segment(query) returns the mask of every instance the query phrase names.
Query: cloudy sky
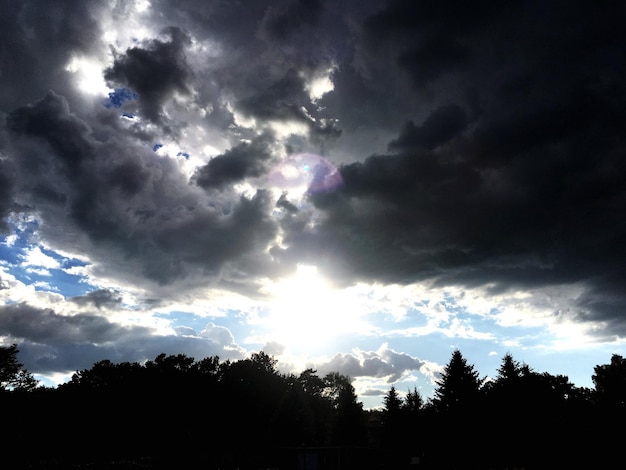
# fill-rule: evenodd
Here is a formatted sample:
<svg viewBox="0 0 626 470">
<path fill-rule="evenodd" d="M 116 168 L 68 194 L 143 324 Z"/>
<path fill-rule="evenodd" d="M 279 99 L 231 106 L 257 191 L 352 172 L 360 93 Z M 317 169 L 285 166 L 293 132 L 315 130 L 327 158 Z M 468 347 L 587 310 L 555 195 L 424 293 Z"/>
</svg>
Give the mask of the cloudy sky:
<svg viewBox="0 0 626 470">
<path fill-rule="evenodd" d="M 437 374 L 457 347 L 482 376 L 494 376 L 505 353 L 541 372 L 566 375 L 578 386 L 592 386 L 593 367 L 626 352 L 626 96 L 625 6 L 619 2 L 407 0 L 343 1 L 69 0 L 51 2 L 4 0 L 0 11 L 0 343 L 19 345 L 21 362 L 45 384 L 57 384 L 102 359 L 140 362 L 162 353 L 239 360 L 261 350 L 277 358 L 280 371 L 337 371 L 350 376 L 365 407 L 377 406 L 392 384 L 401 392 L 415 387 L 429 398 Z"/>
</svg>

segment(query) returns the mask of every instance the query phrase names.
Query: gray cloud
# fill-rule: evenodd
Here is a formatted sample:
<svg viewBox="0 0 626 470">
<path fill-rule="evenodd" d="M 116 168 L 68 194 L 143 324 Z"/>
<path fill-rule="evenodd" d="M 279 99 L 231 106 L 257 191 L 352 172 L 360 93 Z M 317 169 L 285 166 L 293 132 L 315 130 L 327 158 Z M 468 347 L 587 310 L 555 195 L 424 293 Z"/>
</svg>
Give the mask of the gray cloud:
<svg viewBox="0 0 626 470">
<path fill-rule="evenodd" d="M 127 260 L 136 260 L 135 271 L 163 284 L 169 283 L 199 269 L 210 276 L 217 276 L 225 263 L 239 259 L 268 245 L 276 235 L 277 223 L 269 217 L 275 202 L 264 189 L 249 197 L 213 201 L 201 192 L 194 190 L 171 158 L 157 158 L 153 152 L 134 141 L 132 132 L 128 133 L 117 123 L 95 120 L 93 129 L 70 110 L 67 100 L 51 91 L 42 101 L 15 110 L 7 119 L 12 136 L 11 154 L 15 157 L 21 176 L 22 199 L 35 207 L 48 208 L 51 217 L 60 217 L 59 224 L 64 219 L 63 213 L 68 207 L 71 223 L 88 235 L 92 243 L 113 250 L 103 255 L 105 263 L 112 262 L 116 253 L 125 259 L 123 264 L 132 269 Z M 259 176 L 270 155 L 267 139 L 260 139 L 251 146 L 243 145 L 210 162 L 200 173 L 199 183 L 218 186 L 235 182 L 246 176 Z M 115 139 L 110 138 L 111 132 L 115 133 Z M 98 249 L 91 254 L 97 256 Z"/>
<path fill-rule="evenodd" d="M 344 374 L 354 379 L 360 377 L 368 377 L 385 378 L 389 384 L 399 380 L 404 375 L 412 371 L 419 371 L 424 363 L 418 359 L 403 353 L 399 353 L 388 348 L 379 351 L 361 351 L 357 354 L 341 353 L 334 355 L 327 363 L 319 364 L 315 364 L 315 368 L 322 374 L 334 371 Z"/>
<path fill-rule="evenodd" d="M 299 210 L 296 205 L 289 201 L 287 197 L 287 193 L 283 192 L 280 197 L 276 203 L 276 207 L 278 207 L 284 209 L 288 212 L 291 213 L 295 213 Z"/>
<path fill-rule="evenodd" d="M 95 362 L 107 359 L 115 363 L 126 362 L 142 362 L 153 359 L 160 354 L 184 354 L 198 360 L 208 357 L 218 356 L 222 360 L 237 360 L 245 358 L 242 350 L 231 347 L 226 348 L 209 340 L 195 337 L 171 336 L 156 336 L 149 334 L 144 336 L 136 336 L 127 340 L 120 340 L 110 344 L 96 345 L 89 343 L 73 343 L 45 344 L 35 343 L 25 340 L 20 343 L 20 360 L 29 371 L 36 374 L 67 373 L 71 375 L 74 371 L 91 368 Z"/>
<path fill-rule="evenodd" d="M 138 94 L 141 110 L 144 116 L 156 123 L 162 122 L 163 118 L 162 106 L 177 93 L 188 96 L 191 92 L 190 82 L 192 73 L 185 56 L 185 48 L 191 44 L 190 37 L 177 27 L 169 27 L 164 32 L 168 37 L 168 41 L 154 39 L 150 41 L 143 47 L 133 47 L 116 57 L 112 67 L 106 70 L 104 76 L 110 84 L 125 86 Z"/>
<path fill-rule="evenodd" d="M 65 0 L 58 2 L 8 1 L 3 3 L 0 18 L 0 41 L 3 45 L 0 51 L 0 61 L 3 65 L 0 80 L 3 90 L 0 100 L 0 107 L 6 111 L 38 99 L 51 89 L 66 95 L 73 94 L 69 72 L 65 68 L 75 54 L 102 55 L 106 50 L 106 45 L 101 41 L 102 29 L 98 19 L 105 6 L 102 2 L 90 1 Z"/>
<path fill-rule="evenodd" d="M 71 301 L 79 305 L 93 305 L 100 310 L 103 306 L 107 308 L 121 307 L 122 299 L 118 292 L 107 289 L 99 289 L 90 292 L 82 296 L 77 296 L 70 298 Z"/>
<path fill-rule="evenodd" d="M 387 6 L 367 19 L 365 23 L 366 40 L 375 48 L 386 51 L 389 45 L 397 64 L 408 73 L 416 87 L 421 89 L 453 72 L 462 74 L 464 70 L 476 57 L 478 46 L 486 47 L 483 41 L 494 40 L 493 34 L 508 34 L 504 27 L 512 15 L 518 14 L 519 5 L 525 2 L 514 2 L 506 6 L 490 0 L 480 1 L 470 5 L 463 2 L 454 0 L 442 2 L 429 1 L 416 3 L 404 0 L 389 1 Z"/>
<path fill-rule="evenodd" d="M 113 324 L 103 317 L 91 314 L 79 314 L 71 316 L 60 315 L 51 310 L 43 310 L 32 307 L 27 304 L 12 304 L 1 307 L 0 328 L 4 333 L 14 337 L 37 343 L 44 343 L 56 345 L 67 343 L 105 343 L 110 341 L 119 340 L 130 335 L 144 335 L 148 334 L 148 329 L 141 327 L 123 327 Z"/>
<path fill-rule="evenodd" d="M 9 232 L 9 227 L 6 219 L 14 208 L 13 197 L 13 173 L 10 164 L 4 159 L 0 158 L 0 234 Z"/>
<path fill-rule="evenodd" d="M 314 0 L 304 1 L 300 0 L 288 4 L 277 9 L 269 8 L 265 17 L 265 29 L 272 38 L 281 42 L 292 41 L 296 37 L 306 36 L 316 31 L 315 26 L 318 26 L 324 5 L 322 1 Z"/>
<path fill-rule="evenodd" d="M 36 139 L 47 144 L 54 155 L 63 166 L 63 170 L 71 176 L 77 176 L 76 172 L 80 171 L 81 163 L 86 159 L 93 158 L 93 151 L 88 135 L 91 129 L 79 118 L 70 112 L 67 100 L 51 90 L 42 100 L 15 110 L 7 117 L 7 126 L 9 130 L 18 135 Z M 41 171 L 41 167 L 44 163 L 40 161 L 29 162 L 35 171 Z M 29 157 L 38 158 L 34 151 Z"/>
<path fill-rule="evenodd" d="M 266 173 L 273 159 L 272 152 L 268 145 L 273 141 L 268 136 L 264 135 L 249 143 L 245 142 L 230 149 L 222 155 L 215 156 L 205 165 L 197 169 L 193 179 L 196 184 L 206 189 L 219 188 L 240 182 L 247 178 L 260 177 Z"/>
<path fill-rule="evenodd" d="M 235 340 L 231 332 L 227 328 L 216 325 L 210 322 L 206 326 L 200 333 L 200 337 L 206 338 L 217 344 L 225 346 L 235 346 Z"/>
<path fill-rule="evenodd" d="M 464 130 L 467 124 L 465 112 L 458 105 L 450 104 L 441 107 L 432 112 L 421 126 L 417 127 L 412 121 L 407 122 L 400 132 L 398 139 L 394 140 L 390 143 L 390 149 L 395 150 L 406 150 L 414 148 L 418 148 L 433 149 L 449 141 Z"/>
<path fill-rule="evenodd" d="M 162 17 L 178 18 L 191 37 L 211 42 L 220 52 L 219 57 L 210 57 L 210 67 L 197 64 L 202 71 L 203 79 L 194 81 L 194 89 L 199 92 L 200 100 L 210 102 L 212 111 L 207 117 L 207 121 L 221 125 L 233 124 L 232 116 L 224 102 L 242 115 L 264 123 L 268 121 L 294 122 L 307 127 L 314 138 L 314 145 L 321 145 L 330 140 L 336 140 L 341 134 L 340 124 L 320 106 L 313 105 L 305 86 L 308 79 L 333 66 L 338 45 L 346 48 L 344 9 L 337 10 L 319 2 L 255 2 L 255 6 L 247 6 L 245 14 L 235 5 L 187 1 L 184 6 L 165 1 L 155 3 L 154 10 L 162 12 Z"/>
<path fill-rule="evenodd" d="M 70 373 L 74 371 L 89 368 L 96 362 L 105 359 L 115 362 L 141 362 L 154 358 L 159 354 L 184 354 L 197 359 L 213 356 L 218 356 L 222 359 L 238 360 L 244 357 L 243 352 L 233 341 L 232 335 L 224 328 L 213 325 L 213 329 L 220 334 L 208 334 L 209 327 L 204 331 L 205 338 L 155 335 L 152 329 L 138 326 L 124 327 L 111 322 L 101 316 L 83 313 L 70 316 L 60 315 L 49 309 L 40 309 L 24 304 L 13 304 L 0 307 L 0 330 L 14 341 L 20 341 L 20 360 L 30 372 L 37 374 L 47 374 L 57 372 Z"/>
</svg>

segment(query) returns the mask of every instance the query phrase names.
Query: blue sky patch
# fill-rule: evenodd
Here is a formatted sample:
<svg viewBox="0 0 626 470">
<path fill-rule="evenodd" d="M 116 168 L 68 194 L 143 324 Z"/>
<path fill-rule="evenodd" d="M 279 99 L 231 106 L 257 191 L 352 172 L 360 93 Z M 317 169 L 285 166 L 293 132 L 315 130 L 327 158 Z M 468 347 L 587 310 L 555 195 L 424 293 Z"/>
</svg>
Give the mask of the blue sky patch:
<svg viewBox="0 0 626 470">
<path fill-rule="evenodd" d="M 114 108 L 119 108 L 129 101 L 136 100 L 139 96 L 138 94 L 129 89 L 125 88 L 115 88 L 114 91 L 109 93 L 108 97 L 108 101 L 105 107 Z"/>
</svg>

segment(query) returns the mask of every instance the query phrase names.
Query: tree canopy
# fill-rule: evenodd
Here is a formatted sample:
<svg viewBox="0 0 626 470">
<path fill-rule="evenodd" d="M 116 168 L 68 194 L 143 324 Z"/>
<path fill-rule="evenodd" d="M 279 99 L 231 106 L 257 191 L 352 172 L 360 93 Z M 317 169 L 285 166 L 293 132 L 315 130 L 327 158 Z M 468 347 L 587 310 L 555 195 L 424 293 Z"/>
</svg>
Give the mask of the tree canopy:
<svg viewBox="0 0 626 470">
<path fill-rule="evenodd" d="M 592 378 L 596 391 L 599 402 L 612 408 L 616 407 L 622 409 L 626 408 L 626 359 L 619 355 L 613 354 L 611 358 L 610 364 L 601 365 L 595 366 Z"/>
<path fill-rule="evenodd" d="M 35 463 L 53 457 L 67 468 L 83 468 L 85 462 L 105 462 L 150 459 L 181 467 L 181 455 L 188 453 L 188 466 L 215 468 L 297 467 L 302 463 L 342 461 L 351 468 L 403 468 L 416 459 L 430 469 L 467 468 L 572 468 L 581 465 L 591 468 L 605 467 L 618 455 L 622 435 L 606 424 L 619 423 L 625 417 L 626 362 L 620 355 L 613 355 L 609 364 L 598 365 L 593 372 L 594 391 L 574 386 L 566 376 L 538 372 L 505 353 L 493 379 L 484 380 L 458 349 L 454 351 L 436 382 L 434 396 L 425 401 L 416 388 L 401 394 L 392 383 L 380 409 L 364 410 L 349 376 L 334 371 L 321 376 L 311 367 L 298 374 L 279 372 L 276 359 L 261 351 L 239 361 L 222 361 L 216 356 L 196 360 L 183 354 L 161 354 L 143 363 L 100 361 L 88 369 L 76 371 L 71 380 L 55 388 L 37 387 L 35 378 L 19 363 L 17 345 L 0 348 L 1 407 L 19 410 L 20 419 L 10 423 L 10 434 L 4 439 L 5 449 L 18 449 L 27 439 L 31 446 L 28 455 L 17 453 L 4 456 L 11 468 L 38 468 Z M 33 423 L 55 423 L 53 430 Z"/>
<path fill-rule="evenodd" d="M 0 390 L 9 390 L 26 391 L 31 390 L 37 387 L 38 383 L 31 373 L 24 369 L 23 364 L 18 361 L 17 357 L 19 350 L 16 344 L 5 347 L 0 347 Z"/>
</svg>

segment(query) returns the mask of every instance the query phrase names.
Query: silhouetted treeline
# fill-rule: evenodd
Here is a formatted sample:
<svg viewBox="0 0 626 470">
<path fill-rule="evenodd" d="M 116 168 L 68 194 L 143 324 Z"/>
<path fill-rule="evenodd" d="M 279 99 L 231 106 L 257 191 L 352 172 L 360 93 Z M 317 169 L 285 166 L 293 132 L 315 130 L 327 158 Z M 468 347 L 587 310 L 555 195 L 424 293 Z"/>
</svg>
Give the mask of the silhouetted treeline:
<svg viewBox="0 0 626 470">
<path fill-rule="evenodd" d="M 610 364 L 596 366 L 592 378 L 596 389 L 576 387 L 564 376 L 537 372 L 506 354 L 495 378 L 489 381 L 483 380 L 457 349 L 437 382 L 434 396 L 416 410 L 415 403 L 420 403 L 418 391 L 409 392 L 405 399 L 400 399 L 394 387 L 386 394 L 384 409 L 381 413 L 382 444 L 396 461 L 394 468 L 405 468 L 411 456 L 420 463 L 411 468 L 443 469 L 577 469 L 606 468 L 623 465 L 624 424 L 626 396 L 626 359 L 613 354 Z"/>
<path fill-rule="evenodd" d="M 434 396 L 425 400 L 415 388 L 402 395 L 392 386 L 386 394 L 382 411 L 364 411 L 349 377 L 333 372 L 322 377 L 310 368 L 298 374 L 278 373 L 275 359 L 260 351 L 249 359 L 232 362 L 210 357 L 198 361 L 184 355 L 160 355 L 144 364 L 100 361 L 90 369 L 76 372 L 70 381 L 55 388 L 32 387 L 32 380 L 15 359 L 16 347 L 0 358 L 0 404 L 3 414 L 2 461 L 10 468 L 167 468 L 242 469 L 273 468 L 301 470 L 378 469 L 529 469 L 602 468 L 622 460 L 623 426 L 626 411 L 626 360 L 614 354 L 609 364 L 596 366 L 593 377 L 594 389 L 576 387 L 564 376 L 537 372 L 506 354 L 494 380 L 485 381 L 456 349 L 436 384 Z"/>
<path fill-rule="evenodd" d="M 267 460 L 277 460 L 278 448 L 353 446 L 365 444 L 365 414 L 348 377 L 333 372 L 321 378 L 310 368 L 298 375 L 278 373 L 275 359 L 261 352 L 245 360 L 220 362 L 218 357 L 210 357 L 197 361 L 184 355 L 161 355 L 143 364 L 125 362 L 116 364 L 106 360 L 97 363 L 90 369 L 76 372 L 70 381 L 55 388 L 40 388 L 26 392 L 5 392 L 0 395 L 0 407 L 17 410 L 13 419 L 3 421 L 8 435 L 3 439 L 5 458 L 14 458 L 14 464 L 62 462 L 65 466 L 88 462 L 129 461 L 149 457 L 156 461 L 200 461 L 204 468 L 256 468 Z M 290 455 L 296 460 L 295 452 L 289 451 Z"/>
</svg>

